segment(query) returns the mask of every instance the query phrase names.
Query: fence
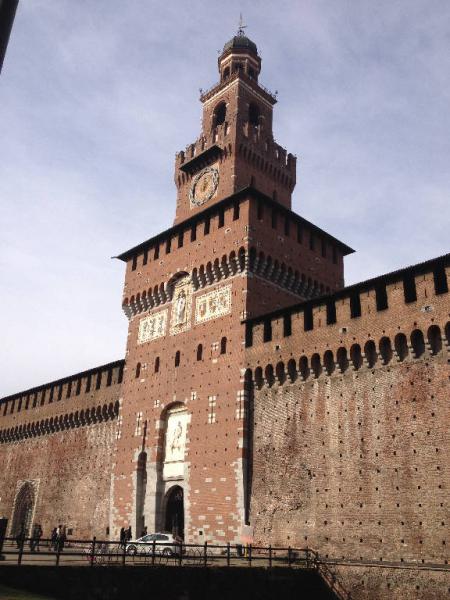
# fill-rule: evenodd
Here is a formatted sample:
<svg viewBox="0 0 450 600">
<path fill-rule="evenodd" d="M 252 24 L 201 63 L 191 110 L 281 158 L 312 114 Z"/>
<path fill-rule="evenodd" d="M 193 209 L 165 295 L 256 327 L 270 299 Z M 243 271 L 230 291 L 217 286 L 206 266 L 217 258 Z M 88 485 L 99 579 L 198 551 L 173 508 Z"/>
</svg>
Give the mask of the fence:
<svg viewBox="0 0 450 600">
<path fill-rule="evenodd" d="M 65 566 L 82 564 L 92 567 L 106 565 L 116 566 L 135 565 L 178 565 L 201 566 L 205 567 L 216 566 L 248 566 L 303 568 L 309 569 L 316 566 L 317 555 L 313 550 L 306 548 L 299 549 L 291 548 L 252 546 L 207 544 L 186 544 L 182 542 L 162 542 L 154 541 L 146 543 L 132 541 L 124 543 L 94 539 L 88 540 L 68 540 L 61 542 L 44 539 L 37 541 L 32 538 L 17 539 L 11 538 L 4 538 L 3 554 L 5 562 L 20 565 L 24 564 Z"/>
<path fill-rule="evenodd" d="M 340 565 L 350 567 L 373 567 L 391 569 L 408 569 L 450 572 L 449 564 L 390 562 L 384 561 L 323 559 L 312 548 L 300 548 L 264 546 L 221 544 L 187 544 L 183 542 L 164 542 L 154 541 L 146 543 L 132 541 L 124 543 L 100 540 L 94 537 L 90 540 L 68 540 L 59 543 L 48 539 L 42 539 L 38 542 L 33 538 L 4 538 L 3 550 L 0 554 L 3 564 L 72 566 L 83 565 L 89 567 L 112 566 L 154 566 L 243 567 L 280 567 L 292 569 L 313 569 L 319 573 L 340 600 L 351 600 L 351 596 L 336 576 L 333 568 Z"/>
</svg>

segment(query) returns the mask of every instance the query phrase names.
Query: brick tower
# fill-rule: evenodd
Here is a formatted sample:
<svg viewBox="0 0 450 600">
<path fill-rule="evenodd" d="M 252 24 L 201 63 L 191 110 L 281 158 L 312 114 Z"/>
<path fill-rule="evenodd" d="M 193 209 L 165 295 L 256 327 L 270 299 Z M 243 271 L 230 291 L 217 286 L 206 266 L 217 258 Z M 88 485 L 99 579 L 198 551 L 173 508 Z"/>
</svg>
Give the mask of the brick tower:
<svg viewBox="0 0 450 600">
<path fill-rule="evenodd" d="M 190 542 L 238 542 L 252 534 L 247 512 L 251 475 L 248 442 L 248 393 L 243 377 L 245 330 L 242 320 L 343 286 L 343 256 L 352 250 L 291 211 L 291 196 L 296 180 L 296 158 L 273 141 L 272 112 L 277 98 L 258 83 L 262 63 L 255 44 L 240 31 L 225 46 L 218 60 L 220 82 L 200 96 L 203 107 L 202 131 L 198 140 L 176 155 L 175 178 L 177 189 L 176 215 L 173 227 L 118 256 L 127 263 L 123 307 L 130 323 L 112 485 L 111 535 L 117 535 L 119 527 L 131 525 L 138 536 L 145 526 L 150 531 L 175 531 Z"/>
</svg>

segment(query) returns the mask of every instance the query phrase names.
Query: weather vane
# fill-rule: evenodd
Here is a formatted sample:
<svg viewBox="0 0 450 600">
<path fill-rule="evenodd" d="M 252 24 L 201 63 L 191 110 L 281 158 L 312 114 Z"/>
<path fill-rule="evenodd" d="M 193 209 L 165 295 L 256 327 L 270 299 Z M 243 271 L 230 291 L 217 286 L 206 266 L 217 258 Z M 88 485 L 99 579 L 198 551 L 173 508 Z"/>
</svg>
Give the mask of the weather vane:
<svg viewBox="0 0 450 600">
<path fill-rule="evenodd" d="M 239 36 L 243 36 L 245 32 L 244 31 L 245 28 L 247 28 L 247 25 L 244 25 L 243 20 L 242 13 L 240 13 L 239 25 L 237 35 Z"/>
</svg>

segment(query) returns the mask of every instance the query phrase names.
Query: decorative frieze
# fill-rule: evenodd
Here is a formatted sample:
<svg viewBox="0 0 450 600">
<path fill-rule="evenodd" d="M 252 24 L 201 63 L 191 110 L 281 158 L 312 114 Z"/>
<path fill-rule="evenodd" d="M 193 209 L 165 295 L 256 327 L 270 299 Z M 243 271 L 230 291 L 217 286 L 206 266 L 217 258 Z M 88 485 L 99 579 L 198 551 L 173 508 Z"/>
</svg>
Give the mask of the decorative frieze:
<svg viewBox="0 0 450 600">
<path fill-rule="evenodd" d="M 232 285 L 228 285 L 217 289 L 197 297 L 196 300 L 196 308 L 195 319 L 196 323 L 202 323 L 225 315 L 231 312 L 232 297 L 231 295 Z"/>
<path fill-rule="evenodd" d="M 255 248 L 248 249 L 240 248 L 238 252 L 232 252 L 204 265 L 193 268 L 189 281 L 193 292 L 234 277 L 244 275 L 256 277 L 266 280 L 277 287 L 294 295 L 301 299 L 308 299 L 331 291 L 324 285 L 287 265 L 273 260 L 270 256 L 265 256 L 261 253 L 257 253 Z M 173 288 L 166 282 L 137 294 L 129 299 L 124 300 L 123 309 L 128 319 L 145 310 L 155 309 L 162 304 L 173 300 Z M 175 327 L 173 333 L 186 330 L 181 327 Z"/>
<path fill-rule="evenodd" d="M 139 325 L 138 340 L 138 344 L 142 344 L 164 336 L 166 333 L 168 311 L 167 309 L 150 315 L 141 319 Z"/>
</svg>

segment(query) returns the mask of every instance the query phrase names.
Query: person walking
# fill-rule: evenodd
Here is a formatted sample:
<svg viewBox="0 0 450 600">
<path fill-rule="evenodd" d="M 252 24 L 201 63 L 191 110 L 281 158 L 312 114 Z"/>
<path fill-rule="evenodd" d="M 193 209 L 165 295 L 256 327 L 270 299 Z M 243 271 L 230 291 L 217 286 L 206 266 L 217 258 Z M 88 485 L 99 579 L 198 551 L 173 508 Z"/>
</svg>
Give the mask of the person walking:
<svg viewBox="0 0 450 600">
<path fill-rule="evenodd" d="M 20 529 L 16 537 L 16 539 L 17 549 L 23 548 L 23 546 L 25 539 L 25 528 L 23 523 L 20 527 Z"/>
<path fill-rule="evenodd" d="M 42 537 L 43 533 L 43 532 L 42 528 L 40 524 L 37 525 L 35 540 L 35 545 L 34 549 L 35 551 L 40 552 L 40 541 Z"/>
<path fill-rule="evenodd" d="M 59 529 L 59 532 L 57 540 L 57 545 L 59 553 L 63 552 L 65 543 L 67 538 L 66 534 L 66 530 L 65 526 L 60 525 L 58 529 Z"/>
<path fill-rule="evenodd" d="M 50 549 L 52 550 L 56 550 L 57 540 L 58 537 L 57 532 L 57 528 L 55 527 L 52 531 L 50 542 Z"/>
<path fill-rule="evenodd" d="M 31 535 L 29 541 L 30 552 L 35 552 L 36 545 L 37 531 L 38 526 L 35 524 Z"/>
<path fill-rule="evenodd" d="M 132 529 L 130 525 L 127 530 L 127 541 L 130 541 L 132 538 Z"/>
<path fill-rule="evenodd" d="M 126 544 L 126 531 L 124 527 L 121 527 L 120 532 L 120 547 L 124 548 Z"/>
</svg>

